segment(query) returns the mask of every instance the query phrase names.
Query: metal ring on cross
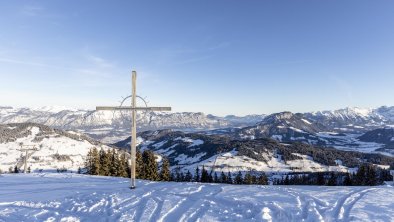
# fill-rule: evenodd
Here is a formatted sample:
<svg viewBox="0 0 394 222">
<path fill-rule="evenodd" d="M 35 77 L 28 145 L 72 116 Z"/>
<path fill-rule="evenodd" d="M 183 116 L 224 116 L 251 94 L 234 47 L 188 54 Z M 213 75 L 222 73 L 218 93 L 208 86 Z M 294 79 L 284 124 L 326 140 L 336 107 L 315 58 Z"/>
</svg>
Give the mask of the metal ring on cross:
<svg viewBox="0 0 394 222">
<path fill-rule="evenodd" d="M 127 100 L 132 98 L 132 95 L 125 97 L 121 102 L 119 107 L 127 106 L 125 104 Z M 136 98 L 141 101 L 142 101 L 143 105 L 146 107 L 148 107 L 148 105 L 145 99 L 140 96 L 136 95 Z M 128 113 L 131 111 L 121 111 L 120 114 L 122 117 L 123 120 L 124 118 L 125 120 L 126 116 L 124 116 L 124 112 L 128 112 Z M 143 110 L 143 114 L 142 118 L 145 119 L 146 116 L 148 111 L 146 109 L 144 112 Z M 115 111 L 114 110 L 113 115 L 115 115 Z M 128 116 L 129 118 L 131 117 L 129 116 Z M 138 100 L 137 103 L 138 105 Z"/>
</svg>

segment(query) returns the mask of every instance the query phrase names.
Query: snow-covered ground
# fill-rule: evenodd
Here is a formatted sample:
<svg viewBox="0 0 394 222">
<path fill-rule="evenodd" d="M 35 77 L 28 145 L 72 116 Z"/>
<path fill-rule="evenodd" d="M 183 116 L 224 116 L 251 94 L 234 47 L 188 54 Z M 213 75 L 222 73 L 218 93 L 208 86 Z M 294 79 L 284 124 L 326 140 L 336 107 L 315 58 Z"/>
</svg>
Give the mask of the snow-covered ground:
<svg viewBox="0 0 394 222">
<path fill-rule="evenodd" d="M 6 143 L 0 143 L 0 170 L 5 172 L 17 165 L 19 169 L 24 169 L 24 157 L 26 156 L 25 152 L 21 152 L 21 144 L 33 146 L 28 148 L 35 148 L 35 150 L 29 151 L 28 155 L 29 155 L 27 166 L 31 168 L 32 171 L 47 170 L 54 170 L 64 168 L 70 170 L 77 171 L 79 167 L 84 167 L 85 159 L 90 149 L 94 148 L 107 150 L 111 147 L 101 144 L 94 144 L 87 140 L 72 138 L 55 133 L 42 136 L 39 135 L 41 131 L 39 127 L 31 127 L 30 132 L 31 134 Z"/>
<path fill-rule="evenodd" d="M 313 161 L 312 157 L 295 153 L 292 154 L 302 157 L 302 159 L 293 160 L 285 162 L 280 155 L 276 154 L 268 153 L 262 155 L 266 161 L 259 161 L 246 156 L 240 156 L 236 150 L 216 155 L 199 162 L 200 156 L 185 158 L 187 157 L 179 155 L 179 164 L 188 163 L 186 166 L 182 167 L 183 171 L 187 171 L 194 172 L 198 165 L 201 169 L 203 165 L 207 169 L 217 171 L 217 173 L 226 172 L 232 172 L 234 175 L 240 171 L 245 172 L 251 171 L 264 172 L 268 174 L 296 172 L 324 172 L 328 171 L 341 172 L 346 172 L 353 171 L 354 169 L 346 167 L 339 163 L 338 166 L 327 166 Z M 390 166 L 382 165 L 382 168 L 386 168 Z M 175 169 L 180 166 L 174 166 L 171 168 Z"/>
<path fill-rule="evenodd" d="M 258 186 L 254 185 L 246 186 L 210 184 L 137 181 L 137 189 L 133 190 L 128 189 L 129 180 L 121 178 L 99 177 L 71 174 L 32 174 L 28 175 L 1 175 L 0 180 L 0 221 L 139 221 L 285 221 L 394 221 L 394 188 L 389 186 L 371 187 L 329 187 L 307 186 Z"/>
</svg>

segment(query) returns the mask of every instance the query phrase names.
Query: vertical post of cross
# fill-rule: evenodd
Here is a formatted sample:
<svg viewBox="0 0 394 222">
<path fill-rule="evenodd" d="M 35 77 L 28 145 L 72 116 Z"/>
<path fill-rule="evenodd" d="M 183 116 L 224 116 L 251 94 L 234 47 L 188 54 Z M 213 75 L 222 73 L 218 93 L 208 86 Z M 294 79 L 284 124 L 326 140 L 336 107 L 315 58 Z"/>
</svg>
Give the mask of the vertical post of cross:
<svg viewBox="0 0 394 222">
<path fill-rule="evenodd" d="M 136 71 L 132 71 L 132 105 L 131 103 L 132 111 L 132 124 L 131 143 L 131 153 L 130 151 L 131 157 L 131 168 L 130 166 L 131 174 L 131 188 L 133 189 L 137 186 L 135 185 L 136 171 L 136 129 L 136 113 L 137 111 L 135 110 L 136 106 L 136 81 L 137 75 Z"/>
</svg>

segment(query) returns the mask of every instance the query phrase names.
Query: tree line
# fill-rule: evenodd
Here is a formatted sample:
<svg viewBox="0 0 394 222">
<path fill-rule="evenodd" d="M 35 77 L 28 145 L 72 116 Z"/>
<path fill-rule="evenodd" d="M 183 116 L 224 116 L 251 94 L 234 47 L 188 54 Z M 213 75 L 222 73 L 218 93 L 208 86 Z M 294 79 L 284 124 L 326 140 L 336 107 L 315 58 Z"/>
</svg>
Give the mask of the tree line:
<svg viewBox="0 0 394 222">
<path fill-rule="evenodd" d="M 324 186 L 322 185 L 333 186 L 374 186 L 383 184 L 384 181 L 391 181 L 392 177 L 389 170 L 381 169 L 371 164 L 363 164 L 358 168 L 357 172 L 352 173 L 336 172 L 328 172 L 306 173 L 289 174 L 284 177 L 280 179 L 275 179 L 273 182 L 274 185 L 317 185 Z"/>
<path fill-rule="evenodd" d="M 240 172 L 233 177 L 230 172 L 217 174 L 217 172 L 207 171 L 203 165 L 201 169 L 197 166 L 194 175 L 189 170 L 185 173 L 178 168 L 172 174 L 170 168 L 170 164 L 167 158 L 163 158 L 159 167 L 153 152 L 149 150 L 145 150 L 141 154 L 140 150 L 136 152 L 136 178 L 155 181 L 195 182 L 210 183 L 243 184 L 253 184 L 268 185 L 268 177 L 263 173 L 257 174 L 252 172 L 248 172 L 244 175 Z M 128 153 L 114 149 L 108 149 L 108 150 L 93 148 L 88 152 L 85 164 L 84 169 L 79 168 L 77 173 L 84 173 L 92 175 L 123 177 L 130 177 L 130 164 L 127 157 Z"/>
<path fill-rule="evenodd" d="M 204 165 L 201 169 L 198 165 L 193 176 L 189 170 L 185 174 L 178 168 L 175 172 L 171 174 L 171 181 L 180 182 L 190 182 L 213 183 L 237 184 L 249 184 L 268 185 L 268 177 L 263 172 L 258 174 L 254 172 L 246 172 L 244 176 L 240 171 L 236 174 L 234 178 L 230 172 L 224 173 L 223 171 L 219 174 L 215 171 L 210 171 L 206 170 Z"/>
</svg>

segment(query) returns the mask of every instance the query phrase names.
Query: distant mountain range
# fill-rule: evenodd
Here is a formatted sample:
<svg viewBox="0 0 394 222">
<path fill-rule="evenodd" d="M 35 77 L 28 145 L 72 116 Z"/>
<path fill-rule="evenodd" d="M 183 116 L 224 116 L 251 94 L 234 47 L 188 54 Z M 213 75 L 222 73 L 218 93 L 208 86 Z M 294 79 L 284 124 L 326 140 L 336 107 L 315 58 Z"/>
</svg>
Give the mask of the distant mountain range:
<svg viewBox="0 0 394 222">
<path fill-rule="evenodd" d="M 17 123 L 22 123 L 29 122 L 41 124 L 64 130 L 76 130 L 104 142 L 112 142 L 117 141 L 129 135 L 131 124 L 131 117 L 130 113 L 124 112 L 98 111 L 86 110 L 64 109 L 45 107 L 39 109 L 23 108 L 0 107 L 0 124 Z M 194 113 L 189 112 L 177 113 L 165 113 L 152 112 L 148 113 L 138 113 L 138 125 L 139 131 L 162 129 L 176 129 L 184 131 L 193 131 L 233 127 L 242 127 L 255 124 L 263 119 L 265 115 L 252 115 L 241 117 L 231 116 L 223 117 L 219 117 L 211 115 L 206 115 L 200 112 Z"/>
<path fill-rule="evenodd" d="M 289 136 L 298 137 L 300 132 L 314 133 L 321 131 L 340 133 L 362 133 L 379 128 L 394 127 L 394 107 L 389 107 L 383 106 L 375 109 L 348 108 L 331 111 L 311 112 L 300 114 L 293 114 L 289 112 L 283 112 L 281 117 L 276 114 L 272 115 L 251 115 L 240 117 L 232 115 L 224 117 L 220 117 L 212 115 L 206 115 L 200 112 L 193 113 L 189 112 L 177 113 L 160 113 L 154 112 L 138 114 L 138 123 L 139 131 L 166 129 L 173 129 L 188 132 L 229 129 L 251 127 L 244 130 L 244 136 L 252 136 L 254 131 L 258 137 L 261 130 L 257 129 L 268 125 L 269 121 L 277 121 L 276 125 L 289 121 L 282 117 L 291 116 L 295 116 L 288 120 L 292 122 L 294 129 L 290 128 L 281 130 L 277 129 L 262 130 L 264 131 L 263 135 L 269 136 L 276 135 L 276 130 L 282 134 L 283 130 L 287 130 Z M 33 122 L 64 130 L 75 130 L 86 134 L 95 139 L 108 143 L 118 141 L 128 136 L 130 127 L 130 117 L 129 113 L 102 111 L 68 109 L 56 107 L 45 107 L 37 109 L 27 108 L 14 108 L 5 106 L 0 108 L 0 124 Z"/>
</svg>

